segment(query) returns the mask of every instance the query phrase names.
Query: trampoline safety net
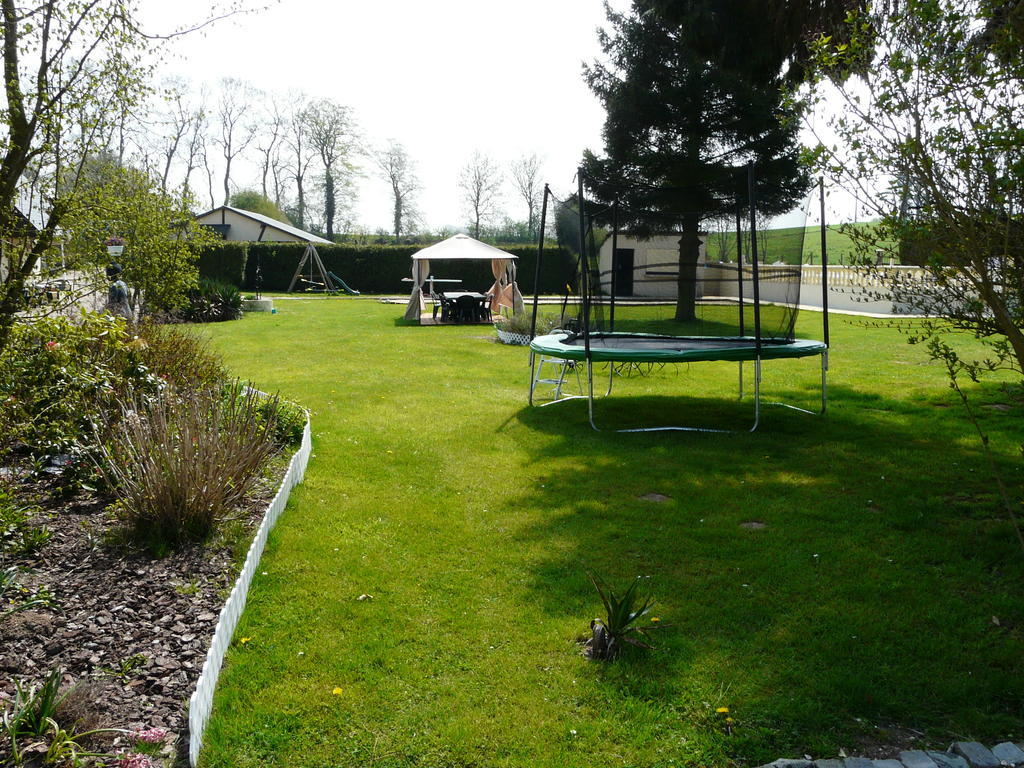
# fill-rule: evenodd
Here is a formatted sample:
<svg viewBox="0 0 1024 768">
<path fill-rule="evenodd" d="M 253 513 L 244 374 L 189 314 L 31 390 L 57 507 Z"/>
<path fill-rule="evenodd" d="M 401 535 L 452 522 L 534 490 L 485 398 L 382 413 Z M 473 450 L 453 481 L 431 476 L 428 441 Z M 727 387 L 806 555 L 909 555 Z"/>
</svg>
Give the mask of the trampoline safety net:
<svg viewBox="0 0 1024 768">
<path fill-rule="evenodd" d="M 800 300 L 801 265 L 811 257 L 804 249 L 813 192 L 805 180 L 783 189 L 757 180 L 753 167 L 745 166 L 692 186 L 652 187 L 581 177 L 575 193 L 560 199 L 546 189 L 543 207 L 549 233 L 571 257 L 563 263 L 565 289 L 557 305 L 534 296 L 534 336 L 559 328 L 599 345 L 602 335 L 615 334 L 618 346 L 664 348 L 665 337 L 672 337 L 674 347 L 705 344 L 712 339 L 718 348 L 738 344 L 787 344 L 793 341 Z"/>
</svg>

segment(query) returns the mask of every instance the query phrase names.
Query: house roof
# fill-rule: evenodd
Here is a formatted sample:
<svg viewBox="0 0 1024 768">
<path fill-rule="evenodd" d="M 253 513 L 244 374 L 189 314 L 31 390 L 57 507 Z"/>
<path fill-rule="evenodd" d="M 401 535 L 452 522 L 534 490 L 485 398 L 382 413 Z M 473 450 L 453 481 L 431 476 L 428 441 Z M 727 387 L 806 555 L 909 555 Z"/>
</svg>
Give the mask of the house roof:
<svg viewBox="0 0 1024 768">
<path fill-rule="evenodd" d="M 307 242 L 329 244 L 331 241 L 288 224 L 259 213 L 225 205 L 223 205 L 198 215 L 195 218 L 200 219 L 222 210 L 226 210 L 256 221 L 266 226 L 283 232 Z"/>
<path fill-rule="evenodd" d="M 15 204 L 12 208 L 14 223 L 10 235 L 17 237 L 33 237 L 39 234 L 39 232 L 45 225 L 45 221 L 40 212 L 36 209 L 30 208 L 27 214 L 21 205 Z"/>
</svg>

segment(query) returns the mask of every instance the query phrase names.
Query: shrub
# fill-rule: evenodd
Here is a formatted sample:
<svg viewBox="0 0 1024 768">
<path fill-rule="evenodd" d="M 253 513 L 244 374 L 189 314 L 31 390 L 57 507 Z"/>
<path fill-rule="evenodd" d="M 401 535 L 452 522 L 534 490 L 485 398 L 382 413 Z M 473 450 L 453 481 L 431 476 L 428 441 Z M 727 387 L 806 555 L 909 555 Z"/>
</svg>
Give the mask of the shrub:
<svg viewBox="0 0 1024 768">
<path fill-rule="evenodd" d="M 259 416 L 268 427 L 274 441 L 283 447 L 295 447 L 301 442 L 306 422 L 306 412 L 296 404 L 273 397 L 266 396 L 261 398 L 259 409 Z"/>
<path fill-rule="evenodd" d="M 64 475 L 72 476 L 76 470 L 91 471 L 91 464 L 82 454 L 95 444 L 95 425 L 103 420 L 105 414 L 116 408 L 117 402 L 131 393 L 153 393 L 163 385 L 141 360 L 141 344 L 130 335 L 123 320 L 93 313 L 84 313 L 77 323 L 65 318 L 43 318 L 17 327 L 9 344 L 0 357 L 0 455 L 18 452 L 43 460 L 57 456 L 63 457 Z"/>
<path fill-rule="evenodd" d="M 273 442 L 283 448 L 297 446 L 301 441 L 306 421 L 306 411 L 294 403 L 280 399 L 278 395 L 267 395 L 245 386 L 240 387 L 235 383 L 224 388 L 224 397 L 240 399 L 253 395 L 256 399 L 255 415 L 263 431 L 267 433 Z"/>
<path fill-rule="evenodd" d="M 139 350 L 143 361 L 150 371 L 162 379 L 180 388 L 206 389 L 218 387 L 228 380 L 228 375 L 220 358 L 210 350 L 207 342 L 194 334 L 180 327 L 154 323 L 144 323 L 138 329 L 140 338 L 144 341 Z"/>
<path fill-rule="evenodd" d="M 532 312 L 527 310 L 508 317 L 502 317 L 495 321 L 495 327 L 507 332 L 526 335 L 530 334 L 532 318 Z M 543 314 L 538 312 L 535 335 L 543 335 L 565 326 L 565 320 L 561 315 Z"/>
<path fill-rule="evenodd" d="M 198 287 L 189 291 L 187 305 L 179 312 L 179 316 L 186 321 L 203 323 L 208 322 L 219 322 L 238 319 L 242 313 L 242 296 L 237 286 L 208 278 L 201 278 Z"/>
<path fill-rule="evenodd" d="M 101 470 L 117 496 L 120 515 L 129 533 L 156 553 L 164 551 L 169 546 L 205 538 L 226 515 L 242 501 L 277 448 L 272 436 L 276 423 L 276 398 L 266 417 L 260 419 L 261 397 L 251 389 L 241 392 L 238 384 L 228 398 L 219 391 L 206 390 L 179 397 L 167 391 L 155 398 L 126 401 L 123 406 L 123 429 L 112 431 Z"/>
</svg>

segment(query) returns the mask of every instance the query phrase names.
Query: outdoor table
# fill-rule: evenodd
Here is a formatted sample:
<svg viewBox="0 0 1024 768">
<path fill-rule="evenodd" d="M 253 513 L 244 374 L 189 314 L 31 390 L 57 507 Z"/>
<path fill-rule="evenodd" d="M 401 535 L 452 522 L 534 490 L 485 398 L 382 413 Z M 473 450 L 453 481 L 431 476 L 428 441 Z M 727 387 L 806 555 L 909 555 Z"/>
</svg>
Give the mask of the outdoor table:
<svg viewBox="0 0 1024 768">
<path fill-rule="evenodd" d="M 441 294 L 444 298 L 449 299 L 454 301 L 463 296 L 470 296 L 482 300 L 487 298 L 488 295 L 477 292 L 468 292 L 464 291 L 462 292 L 444 292 Z"/>
</svg>

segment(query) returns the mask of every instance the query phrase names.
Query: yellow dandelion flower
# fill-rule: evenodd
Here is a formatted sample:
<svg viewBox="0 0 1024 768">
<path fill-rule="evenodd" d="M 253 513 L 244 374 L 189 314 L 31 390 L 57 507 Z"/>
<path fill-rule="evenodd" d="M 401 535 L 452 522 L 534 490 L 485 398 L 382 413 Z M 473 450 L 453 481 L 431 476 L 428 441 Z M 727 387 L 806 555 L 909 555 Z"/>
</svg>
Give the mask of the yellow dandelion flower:
<svg viewBox="0 0 1024 768">
<path fill-rule="evenodd" d="M 240 640 L 240 644 L 244 645 L 245 644 L 251 641 L 252 637 L 242 637 Z"/>
<path fill-rule="evenodd" d="M 651 620 L 652 623 L 657 623 L 661 621 L 660 617 L 652 617 Z"/>
<path fill-rule="evenodd" d="M 729 709 L 728 707 L 719 707 L 716 709 L 716 713 L 721 714 L 728 714 L 730 710 Z"/>
<path fill-rule="evenodd" d="M 732 724 L 734 721 L 735 720 L 731 717 L 727 717 L 725 720 L 726 724 Z"/>
<path fill-rule="evenodd" d="M 341 687 L 335 687 L 332 691 L 333 696 L 334 695 L 341 695 L 343 691 Z"/>
</svg>

